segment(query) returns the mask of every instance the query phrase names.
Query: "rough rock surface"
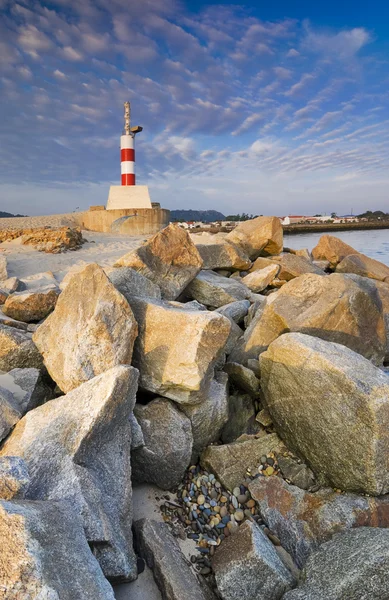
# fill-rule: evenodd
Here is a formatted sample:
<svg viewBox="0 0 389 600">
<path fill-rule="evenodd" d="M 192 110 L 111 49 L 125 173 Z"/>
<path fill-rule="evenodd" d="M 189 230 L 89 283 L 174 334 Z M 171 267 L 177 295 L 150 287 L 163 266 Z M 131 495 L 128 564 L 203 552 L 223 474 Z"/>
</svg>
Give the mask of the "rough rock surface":
<svg viewBox="0 0 389 600">
<path fill-rule="evenodd" d="M 243 249 L 253 261 L 261 254 L 265 255 L 275 255 L 281 253 L 283 246 L 283 230 L 280 220 L 276 217 L 257 217 L 257 218 L 240 223 L 226 236 L 226 240 L 231 242 L 243 248 Z"/>
<path fill-rule="evenodd" d="M 249 271 L 249 272 L 253 272 L 257 270 L 261 270 L 269 266 L 274 266 L 274 260 L 272 259 L 276 257 L 268 258 L 260 256 L 253 262 L 252 266 Z"/>
<path fill-rule="evenodd" d="M 5 256 L 1 256 L 0 254 L 0 281 L 2 282 L 8 279 L 7 265 L 7 261 Z"/>
<path fill-rule="evenodd" d="M 19 291 L 21 281 L 16 277 L 11 277 L 7 279 L 3 281 L 2 282 L 0 277 L 1 284 L 0 285 L 1 289 L 6 291 L 9 295 L 17 291 Z"/>
<path fill-rule="evenodd" d="M 15 320 L 5 315 L 0 308 L 0 325 L 5 325 L 8 327 L 13 327 L 17 329 L 19 329 L 23 331 L 27 331 L 28 329 L 28 324 L 20 321 Z"/>
<path fill-rule="evenodd" d="M 42 354 L 48 371 L 63 392 L 68 392 L 86 381 L 116 365 L 131 363 L 134 340 L 137 334 L 137 325 L 127 300 L 118 292 L 100 267 L 95 264 L 89 264 L 81 271 L 75 274 L 59 297 L 55 310 L 37 330 L 33 336 L 34 341 Z"/>
<path fill-rule="evenodd" d="M 217 550 L 213 559 L 212 563 L 218 590 L 224 600 L 279 600 L 295 583 L 294 578 L 281 560 L 272 544 L 256 523 L 249 521 L 245 521 L 234 535 L 226 539 Z"/>
<path fill-rule="evenodd" d="M 260 389 L 260 382 L 258 378 L 254 375 L 253 371 L 246 367 L 238 363 L 233 362 L 229 362 L 224 366 L 224 370 L 229 376 L 230 380 L 234 385 L 250 395 L 254 398 L 258 398 Z"/>
<path fill-rule="evenodd" d="M 0 324 L 0 371 L 7 372 L 15 368 L 35 368 L 42 369 L 43 365 L 42 357 L 32 339 L 31 334 L 15 328 Z"/>
<path fill-rule="evenodd" d="M 29 478 L 27 467 L 23 459 L 14 456 L 9 457 L 5 456 L 5 457 L 0 458 L 0 498 L 6 500 L 24 498 L 28 488 L 30 479 Z"/>
<path fill-rule="evenodd" d="M 132 466 L 133 480 L 139 483 L 153 483 L 162 489 L 170 489 L 176 487 L 182 480 L 186 469 L 189 465 L 191 459 L 193 440 L 191 422 L 171 401 L 163 398 L 158 398 L 145 405 L 136 405 L 134 411 L 135 416 L 142 430 L 145 445 L 132 452 Z"/>
<path fill-rule="evenodd" d="M 252 497 L 258 504 L 262 518 L 268 527 L 280 540 L 282 545 L 292 556 L 299 567 L 304 565 L 308 556 L 322 543 L 328 540 L 336 533 L 343 530 L 363 526 L 388 528 L 389 524 L 389 496 L 375 497 L 369 497 L 346 493 L 341 494 L 325 488 L 313 493 L 301 489 L 294 485 L 290 485 L 280 477 L 272 476 L 259 478 L 251 482 L 249 487 Z"/>
<path fill-rule="evenodd" d="M 336 274 L 321 276 L 314 274 L 305 274 L 287 283 L 278 291 L 267 298 L 266 306 L 246 331 L 241 345 L 232 355 L 231 360 L 242 363 L 249 358 L 256 358 L 280 335 L 289 331 L 301 332 L 344 345 L 370 359 L 376 364 L 382 364 L 386 351 L 386 335 L 382 304 L 377 293 L 361 279 L 357 282 L 346 275 Z"/>
<path fill-rule="evenodd" d="M 196 247 L 203 261 L 202 269 L 223 269 L 235 271 L 236 270 L 244 270 L 249 269 L 251 265 L 251 261 L 242 249 L 234 244 L 226 242 L 225 243 L 205 244 L 198 244 Z"/>
<path fill-rule="evenodd" d="M 21 412 L 19 408 L 14 400 L 13 394 L 7 390 L 0 387 L 0 442 L 5 439 L 8 434 L 16 423 L 19 421 L 22 416 Z"/>
<path fill-rule="evenodd" d="M 86 541 L 81 521 L 77 514 L 73 513 L 71 505 L 60 502 L 14 502 L 0 501 L 0 535 L 2 542 L 0 548 L 0 593 L 2 598 L 9 600 L 30 600 L 34 599 L 51 600 L 74 600 L 78 598 L 85 600 L 114 600 L 113 590 L 105 578 Z"/>
<path fill-rule="evenodd" d="M 181 403 L 195 404 L 201 401 L 207 393 L 213 376 L 213 366 L 222 353 L 232 327 L 228 319 L 217 313 L 173 307 L 163 302 L 134 299 L 131 304 L 139 327 L 139 333 L 134 350 L 134 365 L 140 370 L 140 386 L 149 391 L 157 393 Z"/>
<path fill-rule="evenodd" d="M 253 292 L 257 293 L 262 291 L 266 289 L 273 281 L 277 276 L 281 268 L 276 264 L 274 264 L 261 269 L 256 270 L 248 274 L 242 278 L 242 282 Z"/>
<path fill-rule="evenodd" d="M 240 301 L 235 301 L 218 308 L 216 311 L 226 317 L 238 324 L 242 322 L 246 316 L 250 307 L 250 300 L 242 300 Z"/>
<path fill-rule="evenodd" d="M 327 235 L 323 235 L 316 246 L 312 249 L 312 256 L 314 260 L 329 261 L 330 265 L 333 269 L 347 256 L 351 254 L 357 254 L 356 250 L 335 236 Z"/>
<path fill-rule="evenodd" d="M 131 430 L 131 450 L 144 446 L 145 442 L 142 430 L 140 425 L 133 412 L 132 411 L 129 418 Z"/>
<path fill-rule="evenodd" d="M 3 312 L 8 316 L 14 319 L 29 323 L 43 319 L 54 310 L 60 292 L 59 288 L 55 289 L 48 288 L 46 289 L 41 289 L 35 292 L 25 291 L 15 293 L 8 297 L 3 307 Z"/>
<path fill-rule="evenodd" d="M 270 452 L 280 452 L 285 449 L 284 445 L 276 434 L 263 434 L 258 437 L 253 437 L 245 441 L 239 441 L 234 443 L 217 446 L 209 446 L 201 455 L 201 465 L 210 472 L 215 474 L 217 478 L 227 489 L 231 490 L 244 481 L 248 469 L 255 473 L 260 462 L 260 456 L 266 455 Z"/>
<path fill-rule="evenodd" d="M 165 600 L 215 600 L 215 596 L 205 585 L 200 583 L 191 569 L 180 549 L 177 542 L 166 524 L 147 519 L 142 519 L 135 522 L 135 533 L 137 545 L 140 554 L 145 560 L 147 564 L 153 571 L 154 578 Z"/>
<path fill-rule="evenodd" d="M 86 536 L 106 576 L 113 579 L 134 579 L 136 575 L 136 562 L 132 547 L 131 523 L 132 519 L 130 450 L 131 444 L 131 428 L 128 418 L 134 406 L 138 373 L 132 367 L 118 366 L 94 378 L 76 389 L 29 412 L 18 424 L 0 451 L 0 456 L 19 456 L 25 460 L 31 480 L 26 496 L 30 500 L 68 500 L 76 512 L 82 516 Z"/>
<path fill-rule="evenodd" d="M 12 394 L 12 402 L 19 412 L 23 415 L 28 411 L 47 401 L 53 397 L 52 391 L 42 378 L 41 373 L 38 369 L 32 368 L 24 369 L 16 368 L 4 374 L 0 374 L 0 390 L 5 390 Z"/>
<path fill-rule="evenodd" d="M 211 308 L 218 308 L 234 301 L 248 299 L 251 293 L 249 289 L 239 281 L 221 276 L 213 271 L 201 271 L 194 280 L 190 283 L 185 292 L 188 296 Z"/>
<path fill-rule="evenodd" d="M 0 305 L 3 305 L 6 301 L 9 296 L 9 293 L 5 290 L 1 288 L 0 289 Z"/>
<path fill-rule="evenodd" d="M 389 530 L 385 529 L 363 527 L 335 535 L 333 539 L 322 545 L 308 560 L 302 575 L 299 588 L 285 594 L 283 600 L 315 600 L 323 598 L 327 600 L 384 600 L 388 597 L 389 577 L 388 573 L 389 565 Z"/>
<path fill-rule="evenodd" d="M 196 247 L 190 238 L 189 234 L 177 225 L 171 224 L 156 234 L 142 246 L 120 258 L 113 266 L 118 267 L 126 266 L 136 270 L 160 287 L 163 299 L 170 300 L 175 300 L 202 268 L 202 259 Z"/>
<path fill-rule="evenodd" d="M 277 339 L 260 358 L 261 374 L 261 385 L 266 406 L 272 417 L 275 428 L 290 449 L 306 459 L 314 472 L 323 474 L 332 485 L 343 490 L 364 492 L 373 495 L 386 494 L 389 490 L 388 458 L 389 454 L 389 379 L 383 371 L 373 366 L 370 362 L 346 347 L 299 333 L 288 333 Z"/>
<path fill-rule="evenodd" d="M 378 261 L 359 253 L 357 254 L 353 254 L 348 256 L 341 261 L 336 268 L 337 273 L 353 273 L 362 277 L 366 277 L 380 281 L 384 281 L 389 282 L 389 267 Z"/>
<path fill-rule="evenodd" d="M 223 429 L 221 437 L 224 444 L 227 444 L 233 442 L 243 434 L 247 434 L 251 435 L 259 432 L 261 428 L 259 424 L 255 419 L 256 413 L 254 400 L 250 395 L 246 394 L 234 393 L 229 396 L 229 417 L 227 422 Z"/>
<path fill-rule="evenodd" d="M 128 267 L 111 268 L 107 274 L 111 282 L 120 293 L 130 302 L 133 297 L 152 298 L 161 299 L 161 291 L 159 287 L 149 279 L 133 269 Z"/>
<path fill-rule="evenodd" d="M 211 443 L 217 441 L 220 437 L 221 432 L 229 417 L 228 384 L 228 378 L 227 374 L 221 372 L 217 372 L 215 378 L 211 383 L 208 393 L 200 404 L 194 405 L 180 405 L 181 409 L 191 421 L 193 438 L 192 464 L 197 462 L 199 456 L 203 449 Z"/>
<path fill-rule="evenodd" d="M 278 279 L 288 281 L 307 273 L 314 273 L 318 275 L 325 275 L 324 271 L 318 267 L 314 265 L 311 261 L 304 257 L 288 253 L 282 254 L 279 261 L 277 261 L 280 267 L 278 275 Z"/>
</svg>

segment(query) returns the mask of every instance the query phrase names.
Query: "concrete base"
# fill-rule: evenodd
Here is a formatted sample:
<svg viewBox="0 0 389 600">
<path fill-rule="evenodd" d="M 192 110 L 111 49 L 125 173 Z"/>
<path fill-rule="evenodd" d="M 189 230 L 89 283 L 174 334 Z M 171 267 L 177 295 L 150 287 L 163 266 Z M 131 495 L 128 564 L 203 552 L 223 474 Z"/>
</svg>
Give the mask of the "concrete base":
<svg viewBox="0 0 389 600">
<path fill-rule="evenodd" d="M 110 186 L 109 195 L 106 210 L 131 209 L 151 209 L 152 207 L 149 193 L 148 186 L 133 185 L 135 186 Z"/>
<path fill-rule="evenodd" d="M 170 210 L 155 207 L 148 209 L 130 209 L 102 210 L 94 210 L 77 214 L 81 227 L 86 230 L 110 233 L 117 233 L 131 235 L 153 234 L 159 231 L 168 225 L 170 220 Z"/>
</svg>

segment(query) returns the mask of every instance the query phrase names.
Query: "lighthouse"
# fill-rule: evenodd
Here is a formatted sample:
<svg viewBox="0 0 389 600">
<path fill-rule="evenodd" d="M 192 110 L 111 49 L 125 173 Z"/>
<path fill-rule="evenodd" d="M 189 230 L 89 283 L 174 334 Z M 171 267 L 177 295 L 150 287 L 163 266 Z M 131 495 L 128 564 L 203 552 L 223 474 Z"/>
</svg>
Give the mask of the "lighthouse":
<svg viewBox="0 0 389 600">
<path fill-rule="evenodd" d="M 148 187 L 143 185 L 136 185 L 135 166 L 135 136 L 144 129 L 140 126 L 131 127 L 131 110 L 130 101 L 124 102 L 124 129 L 120 139 L 121 186 L 114 185 L 110 187 L 107 205 L 107 210 L 120 209 L 145 208 L 152 208 L 149 194 Z"/>
<path fill-rule="evenodd" d="M 135 135 L 143 130 L 142 126 L 131 127 L 131 113 L 130 102 L 128 101 L 124 103 L 124 132 L 121 138 L 120 148 L 121 152 L 121 186 L 135 185 L 136 181 L 135 176 Z"/>
</svg>

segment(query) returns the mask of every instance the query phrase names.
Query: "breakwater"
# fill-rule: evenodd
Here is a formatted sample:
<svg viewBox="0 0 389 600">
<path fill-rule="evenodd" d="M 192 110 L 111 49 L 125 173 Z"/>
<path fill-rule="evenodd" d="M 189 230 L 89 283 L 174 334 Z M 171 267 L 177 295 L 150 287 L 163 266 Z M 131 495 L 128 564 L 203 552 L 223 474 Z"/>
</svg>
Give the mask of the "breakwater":
<svg viewBox="0 0 389 600">
<path fill-rule="evenodd" d="M 364 222 L 333 224 L 335 223 L 307 224 L 295 224 L 283 226 L 284 233 L 293 234 L 316 232 L 331 232 L 342 231 L 365 230 L 389 229 L 389 221 L 383 221 L 381 222 Z"/>
</svg>

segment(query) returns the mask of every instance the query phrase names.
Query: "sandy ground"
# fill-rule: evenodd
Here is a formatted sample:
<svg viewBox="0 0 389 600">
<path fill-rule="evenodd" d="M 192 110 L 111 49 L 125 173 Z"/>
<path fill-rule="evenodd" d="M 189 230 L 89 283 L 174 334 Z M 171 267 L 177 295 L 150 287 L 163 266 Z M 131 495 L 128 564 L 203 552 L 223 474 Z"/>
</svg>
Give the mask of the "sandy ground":
<svg viewBox="0 0 389 600">
<path fill-rule="evenodd" d="M 133 236 L 83 231 L 83 236 L 87 241 L 80 250 L 66 252 L 58 254 L 51 254 L 37 251 L 28 246 L 22 245 L 19 238 L 15 240 L 7 241 L 0 244 L 0 253 L 7 258 L 8 271 L 9 277 L 15 276 L 21 278 L 47 271 L 51 271 L 58 281 L 62 281 L 67 272 L 87 264 L 95 262 L 102 266 L 112 266 L 117 259 L 138 246 L 150 236 Z"/>
</svg>

